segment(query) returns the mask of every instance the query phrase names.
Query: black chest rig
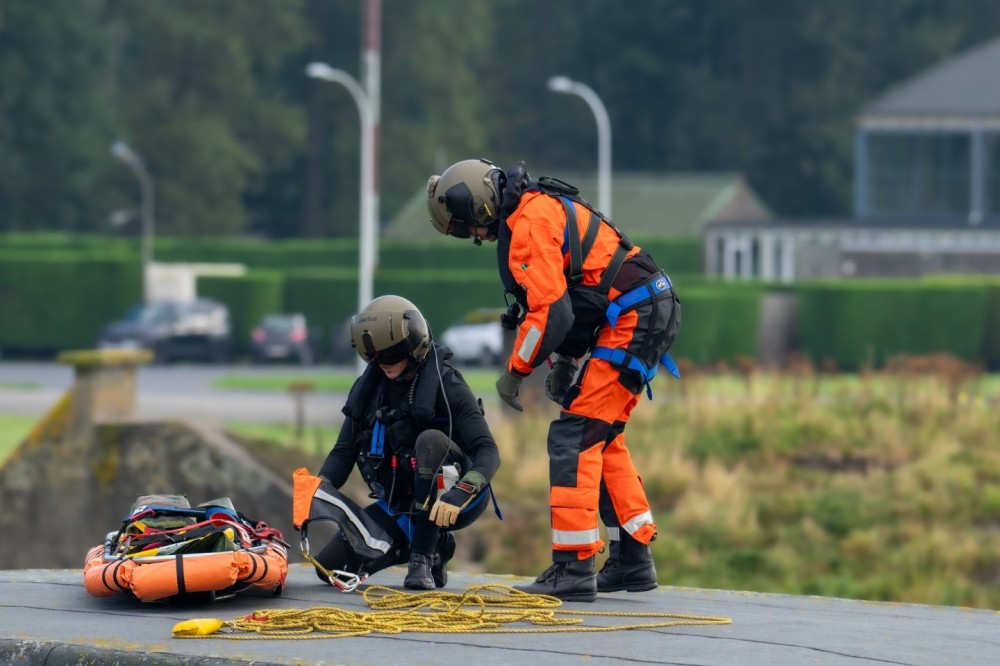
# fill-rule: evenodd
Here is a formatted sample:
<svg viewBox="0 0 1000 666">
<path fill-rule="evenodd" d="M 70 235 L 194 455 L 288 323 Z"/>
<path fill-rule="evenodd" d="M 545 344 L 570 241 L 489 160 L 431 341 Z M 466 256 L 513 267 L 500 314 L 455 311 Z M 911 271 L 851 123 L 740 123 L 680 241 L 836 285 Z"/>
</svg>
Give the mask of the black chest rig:
<svg viewBox="0 0 1000 666">
<path fill-rule="evenodd" d="M 440 386 L 438 371 L 445 372 L 443 367 L 434 368 L 431 363 L 440 363 L 441 354 L 431 354 L 414 379 L 408 384 L 391 385 L 376 366 L 369 365 L 349 394 L 342 413 L 354 420 L 356 426 L 355 443 L 358 451 L 357 466 L 375 499 L 385 500 L 393 510 L 408 511 L 413 498 L 413 485 L 415 468 L 414 443 L 418 433 L 435 426 L 435 407 Z"/>
<path fill-rule="evenodd" d="M 574 314 L 574 325 L 555 352 L 579 358 L 588 352 L 596 339 L 598 329 L 606 322 L 606 314 L 610 304 L 608 293 L 634 244 L 613 223 L 580 196 L 577 188 L 557 179 L 543 176 L 537 181 L 530 181 L 523 162 L 516 162 L 508 172 L 498 228 L 498 266 L 506 297 L 513 296 L 515 303 L 509 305 L 505 320 L 509 328 L 514 328 L 522 321 L 527 310 L 526 294 L 521 286 L 516 283 L 509 267 L 511 233 L 506 220 L 517 208 L 523 193 L 536 190 L 559 200 L 566 214 L 566 220 L 563 249 L 570 257 L 565 274 Z M 609 226 L 619 237 L 619 244 L 598 286 L 583 285 L 583 264 L 593 247 L 602 224 Z M 585 235 L 581 239 L 577 223 L 576 210 L 572 203 L 581 204 L 591 213 Z"/>
</svg>

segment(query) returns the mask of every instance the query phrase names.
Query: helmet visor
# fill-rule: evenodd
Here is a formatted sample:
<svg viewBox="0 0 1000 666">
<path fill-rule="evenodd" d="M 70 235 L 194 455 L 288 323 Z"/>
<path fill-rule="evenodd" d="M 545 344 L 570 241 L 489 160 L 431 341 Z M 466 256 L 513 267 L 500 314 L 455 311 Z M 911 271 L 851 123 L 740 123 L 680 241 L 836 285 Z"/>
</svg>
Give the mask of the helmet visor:
<svg viewBox="0 0 1000 666">
<path fill-rule="evenodd" d="M 404 341 L 386 349 L 374 352 L 373 359 L 375 363 L 386 365 L 393 365 L 409 358 L 410 354 L 409 346 Z"/>
</svg>

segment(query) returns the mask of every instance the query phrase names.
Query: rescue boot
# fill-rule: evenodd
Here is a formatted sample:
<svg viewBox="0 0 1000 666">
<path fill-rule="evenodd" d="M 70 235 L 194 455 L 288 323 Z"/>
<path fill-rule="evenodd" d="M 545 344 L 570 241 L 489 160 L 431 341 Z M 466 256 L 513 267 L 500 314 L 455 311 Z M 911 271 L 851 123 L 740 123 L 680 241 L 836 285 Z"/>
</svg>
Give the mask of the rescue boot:
<svg viewBox="0 0 1000 666">
<path fill-rule="evenodd" d="M 456 547 L 456 542 L 453 532 L 442 532 L 438 540 L 438 547 L 433 557 L 431 571 L 435 586 L 438 588 L 444 587 L 447 583 L 448 579 L 446 568 L 447 564 L 454 555 Z"/>
<path fill-rule="evenodd" d="M 432 573 L 432 556 L 428 556 L 417 552 L 411 551 L 408 564 L 408 571 L 403 584 L 406 589 L 423 590 L 433 590 L 435 587 L 435 583 Z"/>
<path fill-rule="evenodd" d="M 594 556 L 581 560 L 566 562 L 555 562 L 547 569 L 531 584 L 523 586 L 514 586 L 517 590 L 528 593 L 550 595 L 565 601 L 594 602 L 597 597 L 596 576 L 594 572 Z"/>
<path fill-rule="evenodd" d="M 609 557 L 597 576 L 597 592 L 613 592 L 617 591 L 640 592 L 655 589 L 658 584 L 655 566 L 650 547 L 637 541 L 622 529 L 622 540 L 610 542 Z"/>
</svg>

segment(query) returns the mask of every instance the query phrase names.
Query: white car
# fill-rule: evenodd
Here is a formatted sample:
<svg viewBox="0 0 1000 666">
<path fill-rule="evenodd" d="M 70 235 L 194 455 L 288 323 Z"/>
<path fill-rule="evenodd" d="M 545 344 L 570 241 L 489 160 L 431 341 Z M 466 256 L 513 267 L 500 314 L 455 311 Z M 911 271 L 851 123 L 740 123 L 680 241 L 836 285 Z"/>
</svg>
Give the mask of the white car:
<svg viewBox="0 0 1000 666">
<path fill-rule="evenodd" d="M 460 320 L 445 330 L 438 340 L 453 351 L 455 363 L 488 366 L 498 366 L 505 359 L 504 338 L 504 330 L 500 324 L 500 317 L 504 309 L 484 308 L 471 311 Z"/>
</svg>

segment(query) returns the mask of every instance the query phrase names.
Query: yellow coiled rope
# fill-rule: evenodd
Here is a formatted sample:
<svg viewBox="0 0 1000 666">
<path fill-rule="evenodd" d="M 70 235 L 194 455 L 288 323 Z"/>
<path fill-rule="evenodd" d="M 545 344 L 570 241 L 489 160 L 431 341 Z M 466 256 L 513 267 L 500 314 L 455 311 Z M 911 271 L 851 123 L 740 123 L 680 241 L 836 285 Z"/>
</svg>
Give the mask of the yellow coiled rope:
<svg viewBox="0 0 1000 666">
<path fill-rule="evenodd" d="M 234 640 L 277 639 L 290 640 L 340 638 L 373 634 L 426 633 L 522 633 L 601 632 L 697 625 L 727 625 L 732 623 L 731 618 L 668 613 L 633 613 L 606 611 L 580 611 L 558 610 L 563 601 L 551 596 L 528 594 L 506 585 L 489 584 L 469 587 L 463 594 L 441 592 L 409 593 L 381 586 L 371 586 L 361 594 L 373 612 L 354 611 L 328 606 L 303 609 L 258 610 L 244 617 L 228 621 L 209 619 L 189 620 L 174 626 L 174 638 L 213 638 Z M 564 615 L 639 618 L 655 618 L 656 622 L 597 626 L 582 626 L 584 619 Z M 520 622 L 535 626 L 528 628 L 516 628 L 508 626 Z"/>
</svg>

